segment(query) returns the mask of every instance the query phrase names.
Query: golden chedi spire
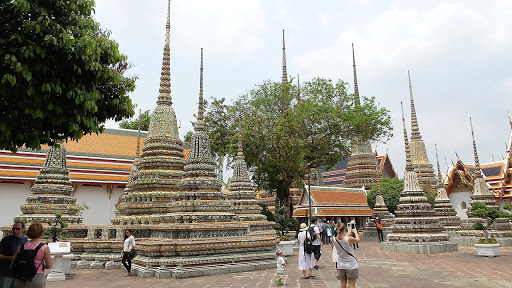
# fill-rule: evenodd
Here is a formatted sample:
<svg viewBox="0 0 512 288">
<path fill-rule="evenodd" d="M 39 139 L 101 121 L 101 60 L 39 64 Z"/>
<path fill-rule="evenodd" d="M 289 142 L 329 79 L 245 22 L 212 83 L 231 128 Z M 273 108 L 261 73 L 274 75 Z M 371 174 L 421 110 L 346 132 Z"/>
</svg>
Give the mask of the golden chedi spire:
<svg viewBox="0 0 512 288">
<path fill-rule="evenodd" d="M 377 165 L 377 160 L 375 155 L 372 151 L 370 141 L 358 141 L 356 138 L 352 143 L 351 154 L 348 160 L 347 167 L 347 171 L 343 185 L 344 187 L 355 188 L 359 188 L 364 187 L 367 191 L 379 183 L 382 177 Z M 354 85 L 354 106 L 360 106 L 360 102 L 357 79 L 354 47 L 352 43 L 353 61 Z"/>
<path fill-rule="evenodd" d="M 125 195 L 117 207 L 116 215 L 112 220 L 112 224 L 124 224 L 131 225 L 135 224 L 171 222 L 175 220 L 164 216 L 168 211 L 168 203 L 177 199 L 175 192 L 179 190 L 178 186 L 182 176 L 184 163 L 183 144 L 179 137 L 176 115 L 172 107 L 170 73 L 170 1 L 169 1 L 167 14 L 166 32 L 159 92 L 157 106 L 152 114 L 147 137 L 137 161 L 135 175 L 132 179 L 131 192 Z"/>
<path fill-rule="evenodd" d="M 410 93 L 411 117 L 411 134 L 410 145 L 411 159 L 414 171 L 418 173 L 420 184 L 423 188 L 435 187 L 437 185 L 437 181 L 434 173 L 434 169 L 431 163 L 428 158 L 424 141 L 422 139 L 419 129 L 413 95 L 411 80 L 409 71 L 408 70 L 409 88 Z"/>
</svg>

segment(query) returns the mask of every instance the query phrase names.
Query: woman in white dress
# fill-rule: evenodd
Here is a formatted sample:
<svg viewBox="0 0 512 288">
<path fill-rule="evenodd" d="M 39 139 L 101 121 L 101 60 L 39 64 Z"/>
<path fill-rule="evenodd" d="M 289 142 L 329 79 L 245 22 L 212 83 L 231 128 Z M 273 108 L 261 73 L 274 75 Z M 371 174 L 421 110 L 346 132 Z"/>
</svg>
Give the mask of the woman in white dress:
<svg viewBox="0 0 512 288">
<path fill-rule="evenodd" d="M 298 235 L 299 244 L 298 265 L 298 269 L 303 272 L 304 279 L 314 278 L 312 274 L 313 268 L 315 264 L 314 257 L 313 253 L 309 254 L 305 252 L 304 247 L 304 243 L 307 238 L 311 239 L 308 232 L 308 228 L 305 223 L 301 223 L 300 227 L 300 231 L 301 231 Z M 309 270 L 309 274 L 306 273 L 307 270 Z"/>
</svg>

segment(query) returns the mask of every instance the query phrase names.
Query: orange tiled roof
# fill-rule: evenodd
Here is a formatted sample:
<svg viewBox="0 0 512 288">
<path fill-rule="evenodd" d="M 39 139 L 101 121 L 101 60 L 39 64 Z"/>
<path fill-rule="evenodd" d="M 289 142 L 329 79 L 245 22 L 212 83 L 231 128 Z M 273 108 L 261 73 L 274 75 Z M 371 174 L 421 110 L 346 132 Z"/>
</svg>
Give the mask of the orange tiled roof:
<svg viewBox="0 0 512 288">
<path fill-rule="evenodd" d="M 363 209 L 365 208 L 357 209 L 344 209 L 338 208 L 340 209 L 332 208 L 320 208 L 316 210 L 316 213 L 313 211 L 313 216 L 371 216 L 374 211 L 371 209 Z M 309 215 L 309 210 L 304 208 L 305 209 L 298 209 L 293 212 L 293 216 L 298 217 L 303 217 Z"/>
<path fill-rule="evenodd" d="M 67 156 L 67 166 L 70 171 L 69 175 L 72 182 L 79 183 L 102 184 L 109 183 L 119 185 L 125 185 L 128 179 L 136 153 L 137 131 L 124 129 L 107 129 L 101 134 L 86 135 L 78 141 L 70 141 L 63 144 L 66 148 Z M 0 181 L 33 181 L 37 176 L 41 167 L 44 163 L 48 146 L 42 146 L 42 149 L 38 151 L 27 149 L 20 149 L 19 153 L 12 153 L 8 151 L 0 151 Z M 141 146 L 142 148 L 147 132 L 141 130 Z M 185 148 L 184 153 L 186 159 L 188 156 L 189 149 Z"/>
<path fill-rule="evenodd" d="M 320 189 L 320 187 L 312 187 L 311 190 L 312 196 L 317 204 L 347 204 L 351 205 L 358 204 L 367 204 L 366 195 L 361 191 L 354 192 L 352 191 L 341 190 L 336 188 L 326 189 Z"/>
</svg>

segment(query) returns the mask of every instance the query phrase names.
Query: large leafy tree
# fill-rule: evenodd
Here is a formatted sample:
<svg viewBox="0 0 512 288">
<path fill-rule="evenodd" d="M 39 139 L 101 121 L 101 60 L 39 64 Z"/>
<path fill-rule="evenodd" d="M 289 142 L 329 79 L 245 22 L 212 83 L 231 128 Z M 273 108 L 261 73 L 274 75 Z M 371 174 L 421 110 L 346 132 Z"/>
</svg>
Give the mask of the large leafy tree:
<svg viewBox="0 0 512 288">
<path fill-rule="evenodd" d="M 77 140 L 85 134 L 100 132 L 103 128 L 102 123 L 109 119 L 117 121 L 133 116 L 133 105 L 127 94 L 135 89 L 135 78 L 123 76 L 128 66 L 127 57 L 119 52 L 118 44 L 109 38 L 109 32 L 101 29 L 100 24 L 92 18 L 94 0 L 68 1 L 59 0 L 45 1 L 11 0 L 0 3 L 0 72 L 0 148 L 15 151 L 17 147 L 24 145 L 31 148 L 40 148 L 40 144 L 52 144 L 55 139 L 66 139 Z"/>
<path fill-rule="evenodd" d="M 389 212 L 394 213 L 399 203 L 400 195 L 404 188 L 404 181 L 396 177 L 392 178 L 384 177 L 380 183 L 380 189 L 385 203 L 387 207 Z M 377 191 L 377 187 L 375 186 L 367 193 L 367 201 L 369 206 L 373 209 L 375 205 L 376 201 Z"/>
<path fill-rule="evenodd" d="M 322 166 L 331 167 L 349 152 L 350 145 L 356 138 L 360 141 L 377 141 L 391 135 L 391 121 L 387 109 L 377 107 L 373 98 L 362 97 L 360 106 L 354 106 L 354 96 L 347 93 L 346 83 L 339 81 L 335 83 L 328 79 L 317 78 L 304 83 L 299 93 L 298 87 L 292 83 L 283 83 L 268 81 L 264 82 L 240 97 L 235 105 L 242 118 L 245 157 L 248 165 L 252 167 L 254 180 L 259 187 L 277 193 L 281 205 L 291 208 L 290 187 L 301 184 L 300 180 L 312 168 L 317 168 Z"/>
<path fill-rule="evenodd" d="M 148 131 L 149 129 L 150 120 L 151 120 L 150 110 L 146 110 L 145 112 L 140 114 L 136 119 L 132 120 L 126 120 L 122 121 L 119 125 L 120 128 L 138 130 L 139 126 L 139 120 L 140 122 L 140 129 L 143 131 Z"/>
</svg>

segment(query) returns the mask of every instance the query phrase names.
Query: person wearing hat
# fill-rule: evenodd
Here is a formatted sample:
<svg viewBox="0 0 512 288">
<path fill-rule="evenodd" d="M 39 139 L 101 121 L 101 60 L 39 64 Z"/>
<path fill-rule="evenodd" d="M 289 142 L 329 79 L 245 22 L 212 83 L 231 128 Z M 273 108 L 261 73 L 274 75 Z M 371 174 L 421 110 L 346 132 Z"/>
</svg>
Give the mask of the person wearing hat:
<svg viewBox="0 0 512 288">
<path fill-rule="evenodd" d="M 284 283 L 282 281 L 284 277 L 285 270 L 287 271 L 288 269 L 286 264 L 286 260 L 281 249 L 276 249 L 277 263 L 277 268 L 276 272 L 278 277 L 279 278 L 274 281 L 276 282 L 278 286 L 284 285 Z"/>
<path fill-rule="evenodd" d="M 311 237 L 308 231 L 308 227 L 306 223 L 300 223 L 300 231 L 298 235 L 299 244 L 298 263 L 298 269 L 303 272 L 304 279 L 308 279 L 314 277 L 312 274 L 315 263 L 314 258 L 314 253 L 309 253 L 311 254 L 306 253 L 304 245 L 307 238 L 311 241 Z M 309 272 L 309 274 L 306 273 L 307 269 Z"/>
</svg>

